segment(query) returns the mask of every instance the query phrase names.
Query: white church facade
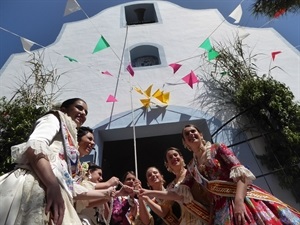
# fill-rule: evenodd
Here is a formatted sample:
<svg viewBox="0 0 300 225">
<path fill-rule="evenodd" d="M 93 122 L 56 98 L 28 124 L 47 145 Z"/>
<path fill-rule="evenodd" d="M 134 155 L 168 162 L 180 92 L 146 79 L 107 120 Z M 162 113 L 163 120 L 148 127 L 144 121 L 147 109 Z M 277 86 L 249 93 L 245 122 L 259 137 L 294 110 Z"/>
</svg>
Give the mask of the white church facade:
<svg viewBox="0 0 300 225">
<path fill-rule="evenodd" d="M 241 27 L 231 24 L 215 9 L 197 10 L 187 9 L 166 1 L 134 1 L 106 9 L 94 16 L 80 21 L 65 24 L 56 41 L 43 49 L 34 51 L 43 51 L 44 64 L 55 69 L 60 76 L 59 83 L 61 87 L 59 100 L 75 97 L 80 97 L 88 103 L 89 113 L 86 125 L 95 129 L 96 149 L 93 153 L 94 160 L 104 168 L 104 174 L 117 175 L 121 169 L 133 170 L 137 167 L 138 177 L 144 177 L 146 168 L 150 166 L 157 166 L 165 173 L 163 166 L 163 154 L 168 146 L 181 147 L 188 159 L 189 152 L 181 145 L 180 133 L 184 125 L 192 123 L 201 128 L 207 139 L 212 139 L 211 134 L 235 115 L 234 109 L 231 113 L 222 111 L 222 107 L 210 108 L 203 106 L 199 97 L 205 95 L 206 90 L 201 80 L 200 59 L 206 52 L 198 46 L 209 37 L 212 44 L 230 44 L 240 35 L 245 35 L 243 41 L 253 55 L 257 54 L 256 63 L 259 74 L 267 74 L 271 65 L 282 69 L 272 70 L 272 76 L 289 87 L 294 94 L 296 101 L 300 101 L 300 57 L 298 51 L 273 29 L 265 29 Z M 23 75 L 30 72 L 25 62 L 31 57 L 25 52 L 13 55 L 0 72 L 0 96 L 11 96 L 13 88 Z M 255 140 L 237 145 L 232 148 L 243 164 L 250 168 L 255 175 L 259 176 L 269 172 L 256 158 L 254 154 L 262 154 L 263 150 L 260 140 Z M 296 208 L 300 209 L 291 193 L 281 188 L 275 175 L 271 174 L 257 179 L 255 183 Z M 246 134 L 241 133 L 237 125 L 231 122 L 213 137 L 213 141 L 230 145 L 249 138 Z M 190 85 L 181 78 L 191 73 L 192 70 L 200 81 Z M 101 37 L 105 39 L 107 47 L 95 52 L 95 47 Z M 282 51 L 276 60 L 272 61 L 271 52 Z M 170 64 L 177 63 L 181 65 L 176 74 Z M 155 97 L 156 90 L 167 95 L 160 98 Z M 133 67 L 130 73 L 127 69 L 128 65 Z M 133 160 L 137 158 L 137 165 Z"/>
</svg>

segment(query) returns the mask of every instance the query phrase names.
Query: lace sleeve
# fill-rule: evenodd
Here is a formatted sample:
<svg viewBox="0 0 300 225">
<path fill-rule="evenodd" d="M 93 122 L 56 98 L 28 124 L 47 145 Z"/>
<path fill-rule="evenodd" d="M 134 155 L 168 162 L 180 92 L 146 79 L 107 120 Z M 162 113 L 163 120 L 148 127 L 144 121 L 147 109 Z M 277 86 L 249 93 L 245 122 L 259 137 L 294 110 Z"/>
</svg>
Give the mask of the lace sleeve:
<svg viewBox="0 0 300 225">
<path fill-rule="evenodd" d="M 183 203 L 189 203 L 193 200 L 193 196 L 192 195 L 189 187 L 185 185 L 181 185 L 183 184 L 179 185 L 178 186 L 178 187 L 174 189 L 169 190 L 171 191 L 175 191 L 178 195 L 183 196 Z"/>
<path fill-rule="evenodd" d="M 75 192 L 74 196 L 77 196 L 78 195 L 89 191 L 89 189 L 88 189 L 84 186 L 77 183 L 74 183 L 74 194 Z M 76 211 L 79 213 L 89 205 L 89 200 L 77 200 L 76 203 Z"/>
<path fill-rule="evenodd" d="M 228 148 L 225 144 L 216 145 L 218 146 L 218 153 L 222 158 L 225 163 L 230 170 L 229 178 L 233 179 L 233 181 L 237 182 L 238 180 L 242 180 L 242 181 L 250 184 L 255 178 L 255 177 L 251 171 L 243 166 L 238 159 L 232 150 Z"/>
<path fill-rule="evenodd" d="M 34 130 L 26 143 L 19 144 L 11 147 L 11 154 L 14 161 L 20 163 L 26 163 L 27 161 L 23 156 L 26 150 L 30 147 L 34 150 L 34 154 L 38 155 L 39 154 L 41 153 L 47 156 L 51 154 L 51 150 L 50 150 L 49 146 L 55 136 L 59 131 L 60 127 L 59 121 L 55 115 L 53 114 L 48 114 L 42 117 L 36 122 Z"/>
<path fill-rule="evenodd" d="M 255 180 L 256 179 L 252 172 L 245 167 L 241 165 L 240 166 L 236 166 L 231 168 L 230 174 L 230 178 L 234 181 L 236 182 L 241 179 L 244 182 L 248 184 L 251 184 L 253 180 Z"/>
</svg>

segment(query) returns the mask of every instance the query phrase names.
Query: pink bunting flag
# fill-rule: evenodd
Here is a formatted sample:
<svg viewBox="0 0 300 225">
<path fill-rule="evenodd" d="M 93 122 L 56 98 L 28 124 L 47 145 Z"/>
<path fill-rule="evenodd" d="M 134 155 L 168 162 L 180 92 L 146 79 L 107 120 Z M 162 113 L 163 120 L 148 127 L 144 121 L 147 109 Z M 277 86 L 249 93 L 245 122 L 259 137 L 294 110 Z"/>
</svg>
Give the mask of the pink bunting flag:
<svg viewBox="0 0 300 225">
<path fill-rule="evenodd" d="M 106 101 L 107 102 L 117 102 L 117 100 L 113 95 L 109 95 Z"/>
<path fill-rule="evenodd" d="M 111 76 L 113 75 L 111 73 L 107 71 L 104 71 L 100 73 Z"/>
<path fill-rule="evenodd" d="M 126 69 L 127 69 L 127 70 L 133 78 L 134 75 L 134 71 L 131 65 L 132 64 L 129 64 Z"/>
<path fill-rule="evenodd" d="M 181 64 L 173 63 L 168 65 L 173 68 L 173 74 L 175 74 L 182 65 Z"/>
<path fill-rule="evenodd" d="M 275 51 L 271 53 L 272 57 L 273 62 L 274 61 L 276 56 L 276 55 L 281 53 L 281 51 Z"/>
<path fill-rule="evenodd" d="M 183 80 L 192 88 L 193 88 L 193 84 L 196 83 L 200 82 L 199 81 L 199 80 L 196 75 L 195 75 L 193 71 L 192 71 L 184 77 L 181 79 Z"/>
</svg>

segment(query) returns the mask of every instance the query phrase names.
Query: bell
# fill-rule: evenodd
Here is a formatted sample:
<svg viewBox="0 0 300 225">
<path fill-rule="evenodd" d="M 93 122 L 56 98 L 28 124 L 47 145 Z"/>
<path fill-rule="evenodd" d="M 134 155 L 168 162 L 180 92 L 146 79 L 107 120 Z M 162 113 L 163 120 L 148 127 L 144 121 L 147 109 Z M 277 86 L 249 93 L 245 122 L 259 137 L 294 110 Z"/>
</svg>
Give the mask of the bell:
<svg viewBox="0 0 300 225">
<path fill-rule="evenodd" d="M 138 19 L 139 23 L 143 23 L 144 19 L 144 15 L 146 10 L 145 8 L 138 8 L 133 11 L 135 12 Z"/>
</svg>

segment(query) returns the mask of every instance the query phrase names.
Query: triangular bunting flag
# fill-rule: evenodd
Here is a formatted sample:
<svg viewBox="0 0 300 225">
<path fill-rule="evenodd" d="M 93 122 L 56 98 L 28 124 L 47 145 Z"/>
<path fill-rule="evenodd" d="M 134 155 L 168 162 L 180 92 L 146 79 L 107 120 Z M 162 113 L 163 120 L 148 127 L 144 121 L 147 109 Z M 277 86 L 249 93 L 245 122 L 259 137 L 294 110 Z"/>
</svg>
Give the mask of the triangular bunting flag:
<svg viewBox="0 0 300 225">
<path fill-rule="evenodd" d="M 181 79 L 183 80 L 192 88 L 193 88 L 193 84 L 196 83 L 200 82 L 199 81 L 197 77 L 192 70 L 191 73 L 188 74 L 184 77 Z"/>
<path fill-rule="evenodd" d="M 64 14 L 64 16 L 68 15 L 79 10 L 81 10 L 81 8 L 77 2 L 76 0 L 68 0 L 66 6 Z"/>
<path fill-rule="evenodd" d="M 163 93 L 162 91 L 161 95 L 157 96 L 156 98 L 160 101 L 165 104 L 168 104 L 169 100 L 170 92 Z"/>
<path fill-rule="evenodd" d="M 182 65 L 181 64 L 173 63 L 168 65 L 173 68 L 173 74 L 175 74 Z"/>
<path fill-rule="evenodd" d="M 170 103 L 169 102 L 170 94 L 170 92 L 165 92 L 167 93 L 163 93 L 163 101 L 162 102 L 166 104 Z"/>
<path fill-rule="evenodd" d="M 106 101 L 107 102 L 117 102 L 117 100 L 113 95 L 109 95 Z"/>
<path fill-rule="evenodd" d="M 160 94 L 162 95 L 160 95 L 155 98 L 161 102 L 163 102 L 163 93 Z"/>
<path fill-rule="evenodd" d="M 35 43 L 25 38 L 21 37 L 21 41 L 24 51 L 26 51 L 26 52 L 31 54 L 30 50 L 31 48 L 34 44 Z"/>
<path fill-rule="evenodd" d="M 76 59 L 66 56 L 63 57 L 67 58 L 70 62 L 78 62 Z"/>
<path fill-rule="evenodd" d="M 140 100 L 144 107 L 148 108 L 150 105 L 150 99 L 140 99 Z"/>
<path fill-rule="evenodd" d="M 151 94 L 151 92 L 153 84 L 151 85 L 144 91 L 146 95 L 146 96 L 150 98 Z"/>
<path fill-rule="evenodd" d="M 222 77 L 228 74 L 226 71 L 222 71 L 221 73 L 220 71 L 221 77 Z"/>
<path fill-rule="evenodd" d="M 141 94 L 144 95 L 143 91 L 140 89 L 136 87 L 134 87 L 135 91 L 136 91 Z"/>
<path fill-rule="evenodd" d="M 241 28 L 239 28 L 238 31 L 238 36 L 240 40 L 242 40 L 249 36 L 250 34 L 245 31 L 245 29 Z"/>
<path fill-rule="evenodd" d="M 134 75 L 134 71 L 131 65 L 132 64 L 129 64 L 126 69 L 127 69 L 127 70 L 133 78 Z"/>
<path fill-rule="evenodd" d="M 111 73 L 107 71 L 104 71 L 100 73 L 111 76 L 113 75 Z"/>
<path fill-rule="evenodd" d="M 96 46 L 93 51 L 93 53 L 99 52 L 100 51 L 106 48 L 110 47 L 110 46 L 103 36 L 102 35 L 98 42 Z"/>
<path fill-rule="evenodd" d="M 233 23 L 239 23 L 242 16 L 242 8 L 240 3 L 232 12 L 229 16 L 230 17 L 234 19 L 236 21 Z"/>
<path fill-rule="evenodd" d="M 200 48 L 202 48 L 208 51 L 210 51 L 212 48 L 212 46 L 208 37 L 199 47 Z"/>
<path fill-rule="evenodd" d="M 220 54 L 218 52 L 213 49 L 211 49 L 208 53 L 208 59 L 209 61 L 214 59 Z"/>
<path fill-rule="evenodd" d="M 271 53 L 273 61 L 275 60 L 276 55 L 282 53 L 281 51 L 276 51 Z"/>
<path fill-rule="evenodd" d="M 155 92 L 152 96 L 156 98 L 159 98 L 157 97 L 162 96 L 162 91 L 159 89 L 158 88 L 156 92 L 155 90 Z"/>
<path fill-rule="evenodd" d="M 274 18 L 277 18 L 284 14 L 286 11 L 286 9 L 282 9 L 278 10 L 274 15 Z"/>
</svg>

